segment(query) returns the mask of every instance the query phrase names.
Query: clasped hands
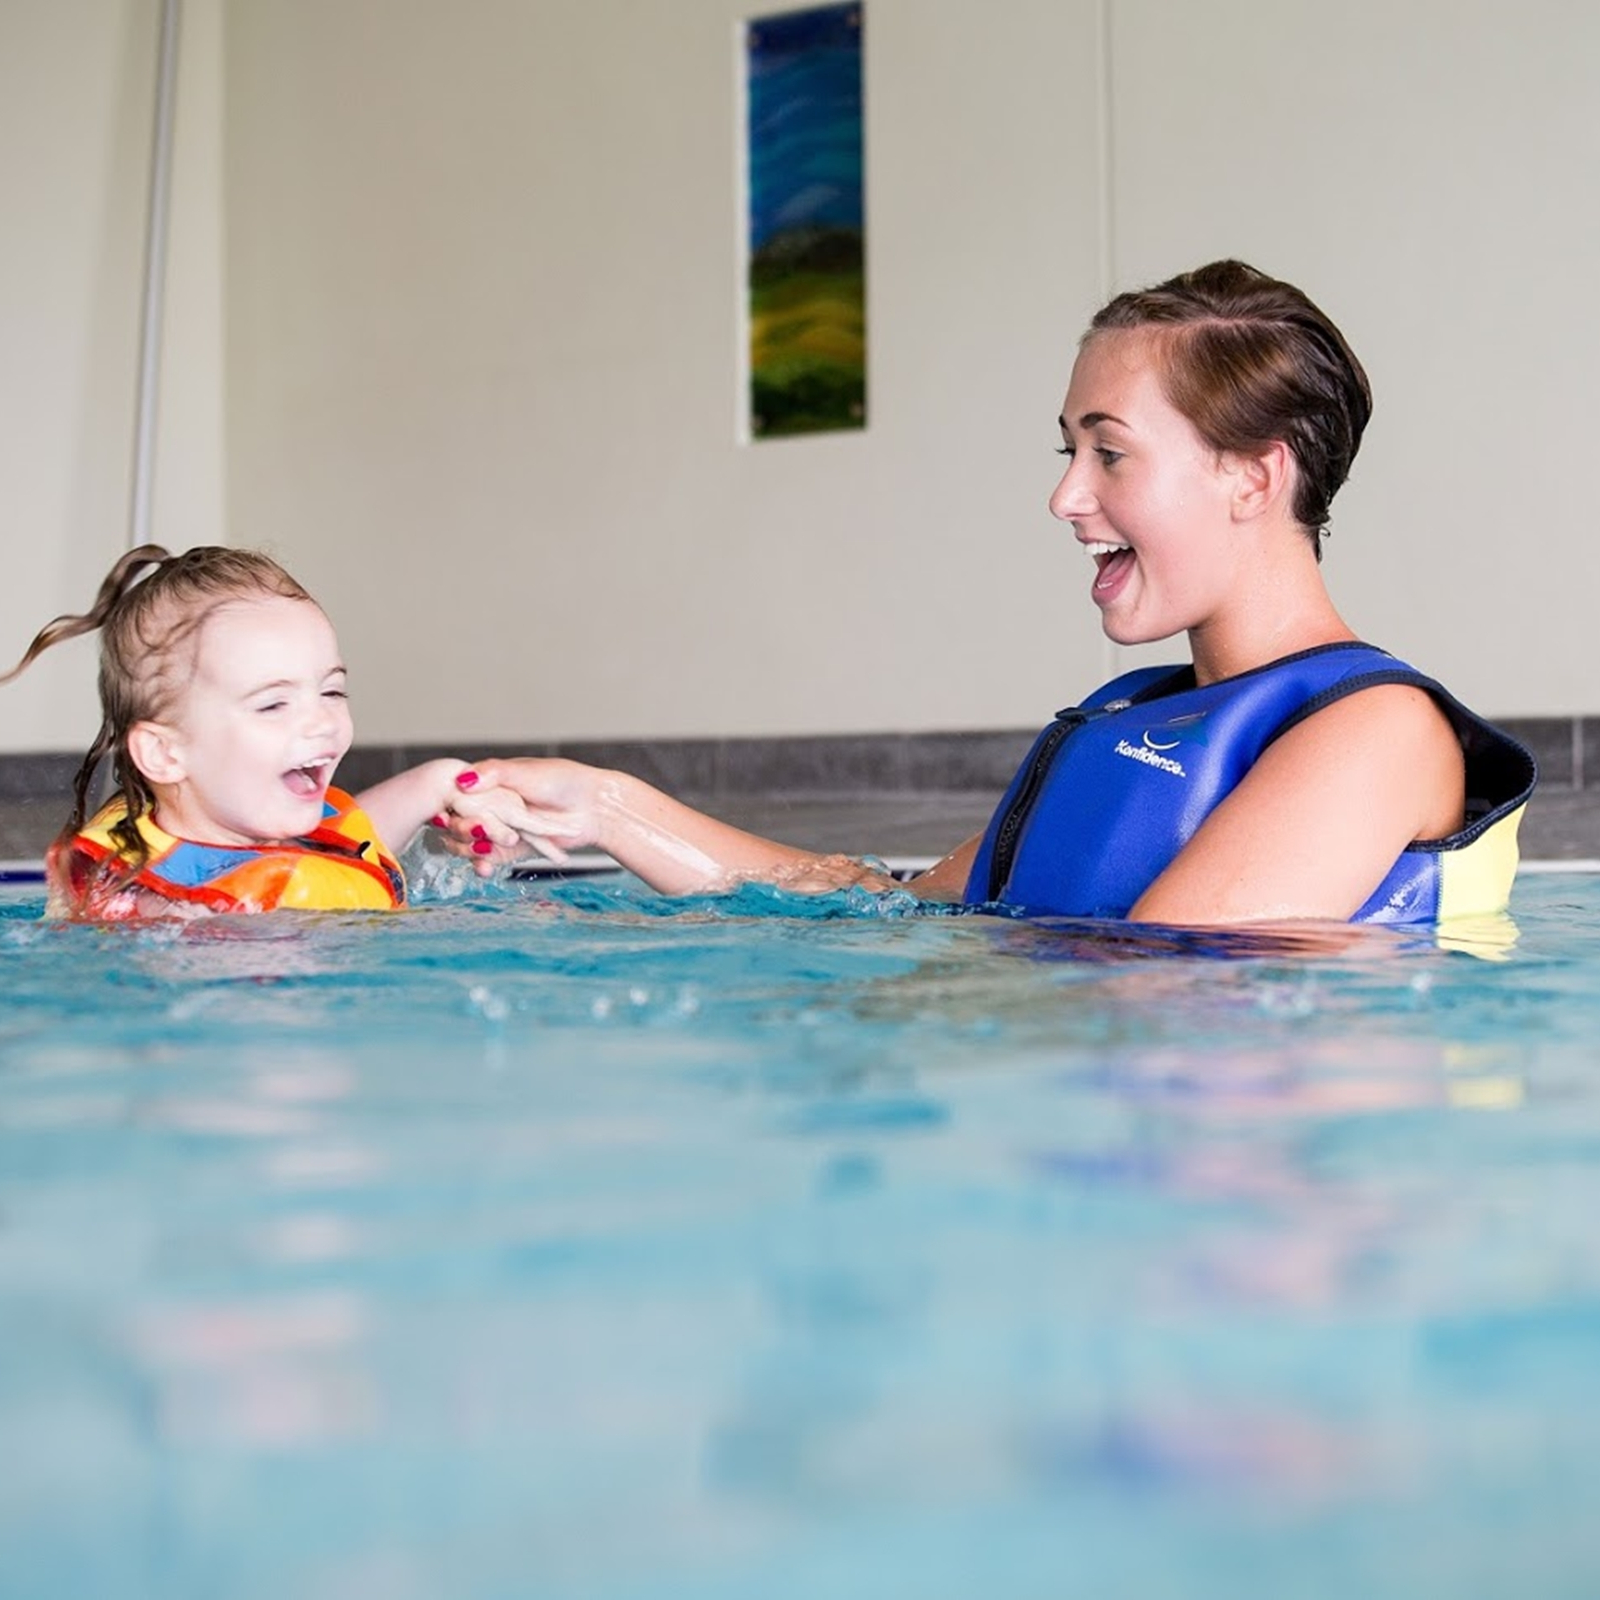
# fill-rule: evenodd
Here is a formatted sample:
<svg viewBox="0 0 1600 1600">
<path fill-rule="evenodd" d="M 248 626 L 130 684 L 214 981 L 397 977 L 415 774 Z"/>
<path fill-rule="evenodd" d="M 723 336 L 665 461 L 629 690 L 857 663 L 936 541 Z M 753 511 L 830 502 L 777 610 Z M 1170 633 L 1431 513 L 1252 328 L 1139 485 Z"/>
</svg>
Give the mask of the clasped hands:
<svg viewBox="0 0 1600 1600">
<path fill-rule="evenodd" d="M 455 778 L 455 794 L 433 822 L 451 853 L 471 859 L 479 876 L 490 877 L 498 866 L 537 855 L 557 864 L 565 864 L 574 850 L 600 844 L 597 799 L 598 771 L 575 762 L 550 758 L 518 757 L 486 760 L 471 765 Z"/>
</svg>

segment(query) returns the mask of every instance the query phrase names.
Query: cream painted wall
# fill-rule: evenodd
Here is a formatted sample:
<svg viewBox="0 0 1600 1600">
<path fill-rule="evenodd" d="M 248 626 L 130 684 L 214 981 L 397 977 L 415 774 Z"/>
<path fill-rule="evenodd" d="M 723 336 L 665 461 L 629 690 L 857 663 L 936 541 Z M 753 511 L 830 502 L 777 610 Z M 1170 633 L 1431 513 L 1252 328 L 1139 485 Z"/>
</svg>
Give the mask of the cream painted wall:
<svg viewBox="0 0 1600 1600">
<path fill-rule="evenodd" d="M 1075 325 L 1098 291 L 1096 104 L 1092 70 L 1073 93 L 1066 62 L 1093 59 L 1093 4 L 1019 0 L 992 7 L 870 0 L 866 33 L 871 427 L 864 435 L 740 443 L 739 17 L 736 0 L 594 0 L 564 5 L 513 0 L 279 0 L 232 7 L 228 43 L 230 502 L 235 537 L 272 544 L 329 605 L 352 663 L 361 736 L 491 738 L 761 733 L 1003 725 L 1034 719 L 1105 655 L 1073 561 L 1043 509 L 1055 461 L 1048 452 Z"/>
<path fill-rule="evenodd" d="M 6 5 L 0 25 L 0 196 L 6 219 L 0 271 L 0 516 L 7 553 L 7 581 L 0 585 L 0 654 L 8 668 L 40 626 L 60 611 L 83 610 L 105 568 L 122 546 L 127 517 L 137 351 L 139 259 L 154 72 L 153 37 L 143 25 L 154 8 L 133 0 L 63 0 L 52 6 Z M 68 747 L 93 735 L 93 649 L 62 650 L 0 693 L 0 739 L 12 750 Z"/>
<path fill-rule="evenodd" d="M 1117 276 L 1142 282 L 1218 254 L 1233 253 L 1301 284 L 1336 316 L 1370 372 L 1376 411 L 1350 484 L 1336 503 L 1325 571 L 1347 618 L 1371 640 L 1412 658 L 1491 715 L 1593 713 L 1600 705 L 1600 677 L 1592 652 L 1600 574 L 1589 474 L 1600 401 L 1600 270 L 1600 8 L 1564 0 L 1269 0 L 1211 0 L 1183 7 L 1156 0 L 1116 0 L 1112 33 Z"/>
<path fill-rule="evenodd" d="M 8 667 L 51 616 L 86 610 L 100 579 L 128 543 L 146 231 L 159 38 L 159 0 L 53 0 L 50 5 L 0 5 L 0 201 L 7 219 L 0 268 L 0 518 L 8 553 L 6 582 L 0 585 L 0 655 Z M 153 536 L 177 547 L 220 537 L 223 529 L 220 152 L 220 0 L 186 0 L 169 252 Z M 86 748 L 97 727 L 92 640 L 59 645 L 0 693 L 0 751 Z"/>
<path fill-rule="evenodd" d="M 156 528 L 174 545 L 218 536 L 273 546 L 330 606 L 355 673 L 364 740 L 491 739 L 1013 726 L 1035 722 L 1108 666 L 1081 562 L 1047 516 L 1053 418 L 1079 327 L 1102 293 L 1229 252 L 1301 281 L 1340 318 L 1373 373 L 1379 408 L 1353 484 L 1337 505 L 1328 575 L 1352 622 L 1431 667 L 1492 715 L 1594 711 L 1585 640 L 1597 561 L 1578 499 L 1600 363 L 1600 239 L 1589 196 L 1599 140 L 1600 13 L 1554 0 L 1505 3 L 1095 0 L 867 0 L 870 427 L 863 436 L 739 442 L 738 0 L 186 0 Z M 18 648 L 46 616 L 82 605 L 125 531 L 157 0 L 61 0 L 0 10 L 0 195 L 10 222 L 0 262 L 0 488 L 16 577 L 0 595 L 0 624 Z M 94 730 L 88 647 L 69 646 L 0 693 L 0 749 L 79 748 Z"/>
</svg>

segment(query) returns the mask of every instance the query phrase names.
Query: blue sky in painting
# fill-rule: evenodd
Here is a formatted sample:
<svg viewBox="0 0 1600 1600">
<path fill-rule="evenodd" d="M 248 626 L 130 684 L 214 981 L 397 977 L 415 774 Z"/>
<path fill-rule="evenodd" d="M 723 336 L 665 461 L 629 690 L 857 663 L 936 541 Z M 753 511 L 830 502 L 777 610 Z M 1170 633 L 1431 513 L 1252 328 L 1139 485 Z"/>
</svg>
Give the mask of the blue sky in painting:
<svg viewBox="0 0 1600 1600">
<path fill-rule="evenodd" d="M 852 3 L 751 20 L 747 32 L 749 132 L 750 244 L 752 251 L 783 229 L 807 224 L 861 229 L 863 221 L 861 6 Z"/>
</svg>

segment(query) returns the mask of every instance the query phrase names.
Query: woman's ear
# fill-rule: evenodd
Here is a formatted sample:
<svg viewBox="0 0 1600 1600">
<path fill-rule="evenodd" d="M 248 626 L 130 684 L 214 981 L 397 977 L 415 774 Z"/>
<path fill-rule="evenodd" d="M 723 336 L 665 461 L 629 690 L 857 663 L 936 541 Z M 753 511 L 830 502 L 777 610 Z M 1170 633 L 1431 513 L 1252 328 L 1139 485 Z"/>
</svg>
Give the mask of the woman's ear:
<svg viewBox="0 0 1600 1600">
<path fill-rule="evenodd" d="M 1277 505 L 1286 504 L 1292 499 L 1296 466 L 1292 451 L 1284 441 L 1272 441 L 1259 454 L 1234 456 L 1236 473 L 1233 504 L 1235 519 L 1240 521 L 1255 520 Z"/>
<path fill-rule="evenodd" d="M 172 785 L 182 782 L 187 773 L 177 730 L 159 722 L 141 721 L 130 727 L 127 737 L 128 756 L 134 765 L 150 784 Z"/>
</svg>

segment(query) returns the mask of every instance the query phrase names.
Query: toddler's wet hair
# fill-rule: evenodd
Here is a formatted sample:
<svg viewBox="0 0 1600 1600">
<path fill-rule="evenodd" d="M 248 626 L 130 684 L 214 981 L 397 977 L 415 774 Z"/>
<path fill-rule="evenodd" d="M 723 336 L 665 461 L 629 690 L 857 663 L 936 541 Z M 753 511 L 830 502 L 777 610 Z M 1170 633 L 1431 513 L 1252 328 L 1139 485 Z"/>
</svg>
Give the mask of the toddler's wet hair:
<svg viewBox="0 0 1600 1600">
<path fill-rule="evenodd" d="M 112 835 L 137 872 L 147 854 L 136 820 L 155 804 L 150 785 L 128 757 L 127 736 L 134 724 L 165 715 L 188 676 L 192 658 L 185 648 L 216 609 L 236 601 L 279 597 L 311 602 L 311 595 L 278 563 L 261 552 L 222 546 L 197 546 L 176 555 L 151 543 L 129 551 L 112 567 L 86 614 L 58 616 L 40 630 L 16 666 L 0 677 L 0 685 L 13 680 L 50 646 L 98 630 L 101 634 L 98 682 L 102 718 L 100 729 L 74 779 L 74 805 L 62 837 L 77 833 L 85 822 L 96 775 L 103 761 L 111 759 L 114 783 L 127 809 Z"/>
</svg>

